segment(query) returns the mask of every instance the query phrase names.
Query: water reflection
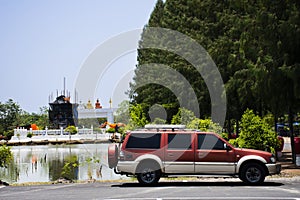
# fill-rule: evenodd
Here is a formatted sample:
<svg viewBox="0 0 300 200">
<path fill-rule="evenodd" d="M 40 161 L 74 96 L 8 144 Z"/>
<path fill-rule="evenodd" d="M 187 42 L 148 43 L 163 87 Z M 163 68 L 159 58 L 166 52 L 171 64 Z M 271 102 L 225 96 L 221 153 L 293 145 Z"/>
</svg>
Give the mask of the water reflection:
<svg viewBox="0 0 300 200">
<path fill-rule="evenodd" d="M 80 144 L 76 145 L 54 145 L 32 146 L 15 146 L 11 148 L 14 155 L 14 161 L 10 164 L 8 168 L 0 168 L 0 179 L 6 182 L 11 183 L 40 182 L 54 181 L 62 177 L 69 178 L 75 180 L 109 180 L 125 178 L 115 174 L 112 170 L 108 168 L 107 159 L 107 150 L 108 144 Z"/>
</svg>

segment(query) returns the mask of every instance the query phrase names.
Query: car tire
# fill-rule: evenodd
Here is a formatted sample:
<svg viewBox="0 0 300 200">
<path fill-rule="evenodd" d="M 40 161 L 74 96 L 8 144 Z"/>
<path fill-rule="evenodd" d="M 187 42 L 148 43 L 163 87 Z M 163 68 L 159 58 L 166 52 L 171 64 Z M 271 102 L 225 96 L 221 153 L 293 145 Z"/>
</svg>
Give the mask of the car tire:
<svg viewBox="0 0 300 200">
<path fill-rule="evenodd" d="M 265 179 L 266 174 L 264 169 L 262 165 L 257 163 L 246 163 L 242 168 L 239 175 L 239 178 L 244 182 L 251 185 L 255 185 L 263 183 Z"/>
<path fill-rule="evenodd" d="M 140 165 L 139 164 L 137 171 L 137 179 L 140 184 L 145 185 L 153 185 L 157 184 L 161 176 L 161 171 L 162 170 L 158 169 L 157 165 L 156 165 L 152 163 L 145 163 Z"/>
</svg>

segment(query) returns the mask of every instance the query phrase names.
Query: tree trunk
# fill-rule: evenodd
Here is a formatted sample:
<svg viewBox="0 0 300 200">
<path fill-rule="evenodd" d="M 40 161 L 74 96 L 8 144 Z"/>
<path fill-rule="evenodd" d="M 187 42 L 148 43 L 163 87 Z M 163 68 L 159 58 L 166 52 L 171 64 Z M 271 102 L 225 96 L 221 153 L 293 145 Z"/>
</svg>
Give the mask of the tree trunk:
<svg viewBox="0 0 300 200">
<path fill-rule="evenodd" d="M 236 136 L 238 139 L 239 135 L 239 121 L 240 120 L 236 119 Z"/>
<path fill-rule="evenodd" d="M 274 114 L 274 118 L 275 132 L 277 135 L 278 137 L 278 131 L 277 133 L 278 127 L 277 129 L 278 118 L 276 114 Z M 278 156 L 277 147 L 276 150 L 276 155 L 275 153 L 276 160 L 278 160 Z"/>
<path fill-rule="evenodd" d="M 231 138 L 232 132 L 231 125 L 231 121 L 228 117 L 227 122 L 227 129 L 228 133 L 230 136 Z"/>
<path fill-rule="evenodd" d="M 278 121 L 278 119 L 277 114 L 274 114 L 274 121 L 275 129 L 275 133 L 279 132 L 278 131 L 277 125 Z"/>
<path fill-rule="evenodd" d="M 289 121 L 290 135 L 292 156 L 292 163 L 296 163 L 295 145 L 294 140 L 294 136 L 293 121 L 293 113 L 291 108 L 289 106 L 289 112 L 288 117 L 289 115 Z"/>
</svg>

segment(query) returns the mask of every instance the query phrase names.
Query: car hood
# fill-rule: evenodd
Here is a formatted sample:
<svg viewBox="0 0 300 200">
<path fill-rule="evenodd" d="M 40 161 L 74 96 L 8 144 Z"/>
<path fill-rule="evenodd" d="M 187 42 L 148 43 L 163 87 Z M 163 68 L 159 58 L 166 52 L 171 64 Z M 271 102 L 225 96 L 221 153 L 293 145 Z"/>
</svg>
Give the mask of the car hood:
<svg viewBox="0 0 300 200">
<path fill-rule="evenodd" d="M 250 149 L 240 148 L 236 148 L 236 152 L 239 153 L 239 154 L 244 156 L 245 155 L 254 155 L 261 156 L 266 158 L 271 156 L 273 155 L 269 152 L 258 150 Z"/>
</svg>

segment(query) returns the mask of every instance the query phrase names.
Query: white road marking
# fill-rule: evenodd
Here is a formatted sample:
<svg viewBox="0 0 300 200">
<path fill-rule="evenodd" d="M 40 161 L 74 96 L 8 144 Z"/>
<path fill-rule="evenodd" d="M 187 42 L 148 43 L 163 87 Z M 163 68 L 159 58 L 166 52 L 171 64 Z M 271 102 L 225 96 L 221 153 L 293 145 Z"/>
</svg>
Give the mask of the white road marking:
<svg viewBox="0 0 300 200">
<path fill-rule="evenodd" d="M 208 196 L 210 197 L 173 197 L 155 198 L 131 198 L 113 199 L 104 199 L 107 200 L 175 200 L 179 199 L 186 200 L 212 200 L 210 199 L 217 200 L 224 200 L 222 199 L 229 200 L 271 200 L 269 199 L 276 200 L 300 200 L 300 198 L 298 197 L 214 197 Z"/>
<path fill-rule="evenodd" d="M 125 196 L 125 199 L 129 197 L 129 198 L 131 197 L 131 199 L 135 199 L 136 198 L 132 198 L 133 194 L 135 196 L 143 194 L 150 193 L 154 191 L 166 189 L 170 189 L 170 187 L 162 187 L 160 188 L 149 188 L 151 189 L 140 191 L 142 192 L 137 192 L 129 194 L 125 195 L 127 194 L 122 194 L 121 198 L 120 197 L 120 195 L 116 197 L 113 197 L 112 199 L 108 198 L 111 200 L 114 199 L 120 199 L 124 199 Z"/>
<path fill-rule="evenodd" d="M 19 194 L 17 195 L 21 194 L 30 193 L 37 192 L 45 190 L 53 190 L 62 188 L 67 187 L 71 187 L 76 185 L 57 185 L 59 186 L 50 187 L 52 188 L 46 187 L 45 187 L 37 189 L 23 191 L 11 193 L 2 194 L 2 196 L 9 196 Z"/>
<path fill-rule="evenodd" d="M 290 188 L 275 188 L 278 190 L 282 190 L 282 191 L 294 194 L 298 194 L 299 196 L 300 192 L 300 191 L 296 190 L 298 189 Z M 275 190 L 274 189 L 273 187 L 265 187 L 265 189 L 271 190 Z"/>
</svg>

